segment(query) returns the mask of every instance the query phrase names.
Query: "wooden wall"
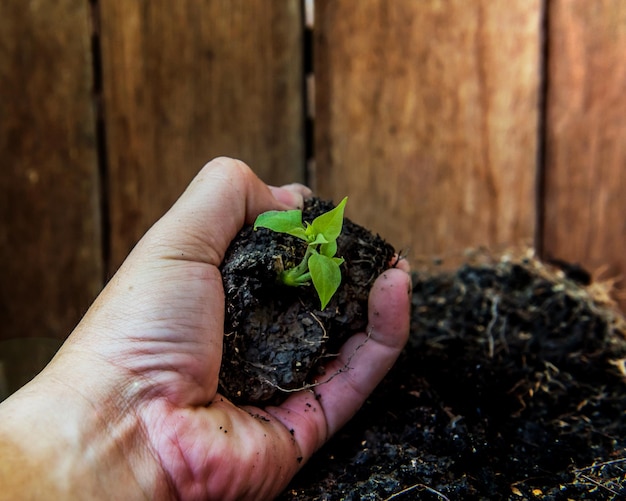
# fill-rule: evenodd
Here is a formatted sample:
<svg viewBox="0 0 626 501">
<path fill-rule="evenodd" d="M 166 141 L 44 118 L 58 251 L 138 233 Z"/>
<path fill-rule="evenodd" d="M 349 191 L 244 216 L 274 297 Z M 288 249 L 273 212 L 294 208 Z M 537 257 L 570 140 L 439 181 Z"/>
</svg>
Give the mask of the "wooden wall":
<svg viewBox="0 0 626 501">
<path fill-rule="evenodd" d="M 97 152 L 96 117 L 93 104 L 93 73 L 89 3 L 71 0 L 41 1 L 2 0 L 0 4 L 0 196 L 0 340 L 15 337 L 65 337 L 102 286 L 103 272 L 102 254 L 101 189 Z"/>
<path fill-rule="evenodd" d="M 146 2 L 123 0 L 101 0 L 99 4 L 102 68 L 104 125 L 106 141 L 111 270 L 116 269 L 127 253 L 129 248 L 177 197 L 200 167 L 211 158 L 223 155 L 239 157 L 253 167 L 264 180 L 275 184 L 304 180 L 304 154 L 302 80 L 302 16 L 299 2 L 291 0 L 153 0 Z"/>
<path fill-rule="evenodd" d="M 496 248 L 533 242 L 544 255 L 570 260 L 615 277 L 626 272 L 626 66 L 626 3 L 620 0 L 509 0 L 500 3 L 489 0 L 316 0 L 313 42 L 307 43 L 302 0 L 55 0 L 2 0 L 0 10 L 0 339 L 39 337 L 63 339 L 142 233 L 167 209 L 194 174 L 209 159 L 222 154 L 243 158 L 269 184 L 307 180 L 323 197 L 350 197 L 348 216 L 380 233 L 418 263 L 436 256 L 461 256 L 464 249 L 483 245 Z M 307 53 L 313 50 L 314 98 L 304 90 Z M 312 101 L 313 140 L 307 138 L 305 104 Z M 307 162 L 305 151 L 313 152 L 314 162 Z"/>
<path fill-rule="evenodd" d="M 604 278 L 626 277 L 626 2 L 619 0 L 605 0 L 586 2 L 559 0 L 550 3 L 549 20 L 549 52 L 547 56 L 547 86 L 545 126 L 545 189 L 541 202 L 544 206 L 542 224 L 542 241 L 545 254 L 580 262 Z M 620 293 L 622 309 L 626 309 L 626 295 Z M 624 280 L 620 288 L 626 288 Z"/>
<path fill-rule="evenodd" d="M 368 224 L 399 247 L 409 249 L 410 256 L 455 255 L 468 246 L 505 244 L 533 239 L 536 221 L 535 193 L 538 139 L 542 9 L 539 0 L 480 1 L 374 1 L 356 2 L 321 0 L 316 3 L 316 155 L 319 193 L 337 198 L 345 194 L 350 195 L 348 214 Z"/>
</svg>

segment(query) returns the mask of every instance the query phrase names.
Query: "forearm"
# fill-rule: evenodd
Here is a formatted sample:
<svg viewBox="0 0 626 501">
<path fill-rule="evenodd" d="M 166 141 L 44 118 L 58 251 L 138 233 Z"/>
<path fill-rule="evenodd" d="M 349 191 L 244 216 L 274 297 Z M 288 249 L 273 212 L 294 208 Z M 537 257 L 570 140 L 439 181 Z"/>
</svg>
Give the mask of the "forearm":
<svg viewBox="0 0 626 501">
<path fill-rule="evenodd" d="M 103 407 L 95 406 L 61 385 L 49 381 L 42 375 L 0 405 L 0 500 L 31 499 L 82 499 L 161 499 L 167 497 L 167 486 L 158 470 L 157 463 L 143 445 L 140 421 L 133 413 L 118 414 L 102 413 Z"/>
</svg>

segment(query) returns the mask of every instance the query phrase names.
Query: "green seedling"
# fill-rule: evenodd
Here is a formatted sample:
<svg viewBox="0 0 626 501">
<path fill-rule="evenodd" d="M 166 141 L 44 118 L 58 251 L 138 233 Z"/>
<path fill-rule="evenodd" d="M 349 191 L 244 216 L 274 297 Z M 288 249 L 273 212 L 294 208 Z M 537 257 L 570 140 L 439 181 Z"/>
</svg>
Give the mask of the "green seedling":
<svg viewBox="0 0 626 501">
<path fill-rule="evenodd" d="M 312 282 L 317 292 L 321 302 L 321 308 L 324 309 L 341 284 L 341 274 L 340 265 L 344 262 L 343 258 L 336 257 L 337 247 L 336 241 L 342 230 L 344 209 L 347 201 L 347 196 L 333 209 L 317 217 L 310 223 L 302 223 L 302 210 L 274 211 L 269 211 L 259 215 L 254 224 L 254 229 L 261 227 L 277 232 L 291 235 L 306 242 L 307 246 L 303 260 L 297 265 L 280 273 L 280 280 L 285 284 L 291 286 L 300 286 Z"/>
</svg>

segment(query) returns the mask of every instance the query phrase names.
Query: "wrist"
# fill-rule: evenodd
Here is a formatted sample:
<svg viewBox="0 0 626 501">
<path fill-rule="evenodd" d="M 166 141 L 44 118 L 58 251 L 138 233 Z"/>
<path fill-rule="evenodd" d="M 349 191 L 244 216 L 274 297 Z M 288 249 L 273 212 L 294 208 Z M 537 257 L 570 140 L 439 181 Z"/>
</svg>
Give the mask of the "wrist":
<svg viewBox="0 0 626 501">
<path fill-rule="evenodd" d="M 119 413 L 119 403 L 112 405 L 110 401 L 89 398 L 58 380 L 51 374 L 45 372 L 0 405 L 0 483 L 3 487 L 0 499 L 161 499 L 167 495 L 167 483 L 156 459 L 150 450 L 138 414 L 127 409 Z"/>
</svg>

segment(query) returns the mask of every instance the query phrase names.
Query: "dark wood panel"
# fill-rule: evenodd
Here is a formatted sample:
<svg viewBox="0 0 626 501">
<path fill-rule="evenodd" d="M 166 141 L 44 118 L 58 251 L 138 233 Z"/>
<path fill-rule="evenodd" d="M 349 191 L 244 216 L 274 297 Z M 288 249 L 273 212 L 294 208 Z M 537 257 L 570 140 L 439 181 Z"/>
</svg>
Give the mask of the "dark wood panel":
<svg viewBox="0 0 626 501">
<path fill-rule="evenodd" d="M 382 234 L 397 247 L 409 248 L 411 257 L 455 254 L 472 245 L 504 246 L 532 240 L 535 229 L 535 197 L 538 109 L 540 80 L 541 2 L 537 0 L 454 2 L 399 0 L 371 0 L 360 2 L 321 0 L 316 1 L 315 49 L 316 99 L 316 186 L 322 195 L 339 199 L 349 194 L 348 215 Z"/>
<path fill-rule="evenodd" d="M 111 268 L 115 269 L 139 237 L 171 204 L 202 165 L 215 156 L 227 155 L 245 160 L 266 182 L 277 184 L 304 180 L 302 41 L 302 21 L 301 2 L 294 0 L 268 1 L 256 0 L 157 0 L 149 2 L 130 2 L 126 0 L 101 1 L 101 29 L 110 198 L 111 246 Z"/>
<path fill-rule="evenodd" d="M 543 245 L 545 255 L 580 263 L 604 278 L 624 277 L 626 270 L 626 3 L 620 0 L 606 0 L 594 2 L 576 2 L 555 0 L 550 3 L 549 20 L 549 56 L 545 196 L 545 215 Z M 622 306 L 626 306 L 626 300 L 622 299 Z"/>
<path fill-rule="evenodd" d="M 98 175 L 92 83 L 89 3 L 72 0 L 58 0 L 54 2 L 3 0 L 0 4 L 0 209 L 0 339 L 23 337 L 46 337 L 65 338 L 102 285 Z"/>
</svg>

